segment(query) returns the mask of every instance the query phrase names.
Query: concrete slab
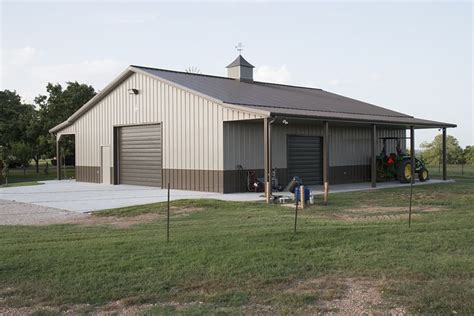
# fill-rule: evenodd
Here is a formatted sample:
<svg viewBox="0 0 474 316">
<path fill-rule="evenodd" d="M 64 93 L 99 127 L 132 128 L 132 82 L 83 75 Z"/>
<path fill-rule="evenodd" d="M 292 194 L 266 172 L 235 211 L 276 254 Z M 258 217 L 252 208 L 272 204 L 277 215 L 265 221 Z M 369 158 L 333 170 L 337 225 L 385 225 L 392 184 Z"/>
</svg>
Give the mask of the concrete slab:
<svg viewBox="0 0 474 316">
<path fill-rule="evenodd" d="M 59 181 L 53 180 L 51 181 L 44 181 L 42 185 L 5 188 L 0 188 L 0 199 L 27 203 L 59 209 L 80 212 L 82 213 L 106 209 L 167 201 L 167 190 L 158 188 L 126 185 L 110 185 L 79 182 L 72 180 L 65 180 Z M 240 193 L 226 194 L 178 190 L 171 190 L 171 200 L 186 199 L 216 199 L 230 201 L 263 201 L 263 193 Z M 365 190 L 373 190 L 368 183 L 354 183 L 356 184 L 334 185 L 330 187 L 330 192 L 345 192 Z M 377 189 L 408 186 L 410 185 L 391 182 L 379 183 Z M 313 194 L 322 194 L 322 188 L 318 186 L 311 186 Z M 416 185 L 430 184 L 444 182 L 439 180 L 431 180 L 424 183 L 417 182 Z M 285 195 L 292 196 L 289 192 L 279 192 L 275 195 Z"/>
<path fill-rule="evenodd" d="M 337 193 L 348 192 L 361 191 L 382 189 L 393 188 L 409 187 L 411 185 L 408 183 L 401 183 L 394 181 L 389 181 L 387 182 L 378 182 L 376 188 L 372 188 L 369 182 L 333 185 L 329 185 L 330 193 Z M 435 184 L 442 183 L 447 183 L 454 182 L 454 180 L 449 180 L 445 181 L 437 179 L 432 179 L 425 182 L 421 182 L 416 179 L 414 186 Z M 323 185 L 319 186 L 310 186 L 312 193 L 316 195 L 323 194 Z"/>
</svg>

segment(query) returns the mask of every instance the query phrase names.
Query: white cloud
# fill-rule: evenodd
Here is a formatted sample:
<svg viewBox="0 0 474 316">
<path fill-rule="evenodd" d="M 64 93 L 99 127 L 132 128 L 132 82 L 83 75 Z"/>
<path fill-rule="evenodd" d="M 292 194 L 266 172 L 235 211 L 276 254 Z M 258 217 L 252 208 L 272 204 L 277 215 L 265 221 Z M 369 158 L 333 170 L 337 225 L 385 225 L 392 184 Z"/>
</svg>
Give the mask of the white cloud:
<svg viewBox="0 0 474 316">
<path fill-rule="evenodd" d="M 10 65 L 15 66 L 21 66 L 26 65 L 30 63 L 37 57 L 38 53 L 37 49 L 33 48 L 27 45 L 26 47 L 14 49 L 4 50 L 2 53 L 2 62 L 4 66 Z"/>
<path fill-rule="evenodd" d="M 256 68 L 255 75 L 255 80 L 260 81 L 271 82 L 285 84 L 290 82 L 291 76 L 288 70 L 286 65 L 282 65 L 278 67 L 265 65 Z"/>
<path fill-rule="evenodd" d="M 376 72 L 374 72 L 370 74 L 369 77 L 372 80 L 376 82 L 380 81 L 382 79 L 380 74 Z"/>
<path fill-rule="evenodd" d="M 157 17 L 154 15 L 146 15 L 140 14 L 142 15 L 126 15 L 128 16 L 112 15 L 103 17 L 103 22 L 106 24 L 142 24 L 152 22 L 157 20 Z"/>
<path fill-rule="evenodd" d="M 52 65 L 43 65 L 32 68 L 31 72 L 32 77 L 42 82 L 54 82 L 63 83 L 69 81 L 76 81 L 93 85 L 96 89 L 104 86 L 122 71 L 126 66 L 125 64 L 111 59 L 98 59 L 96 60 L 87 60 L 76 63 L 72 63 Z"/>
<path fill-rule="evenodd" d="M 83 61 L 59 64 L 46 64 L 42 62 L 43 52 L 28 46 L 27 47 L 16 49 L 2 50 L 2 72 L 0 84 L 0 89 L 6 89 L 15 90 L 23 97 L 26 102 L 33 102 L 34 98 L 39 94 L 46 93 L 45 88 L 48 82 L 64 84 L 69 81 L 75 81 L 92 85 L 97 90 L 102 88 L 122 71 L 126 68 L 126 64 L 112 59 L 103 59 L 83 60 Z"/>
<path fill-rule="evenodd" d="M 341 81 L 338 79 L 333 79 L 329 81 L 328 84 L 333 86 L 337 86 L 341 84 Z"/>
</svg>

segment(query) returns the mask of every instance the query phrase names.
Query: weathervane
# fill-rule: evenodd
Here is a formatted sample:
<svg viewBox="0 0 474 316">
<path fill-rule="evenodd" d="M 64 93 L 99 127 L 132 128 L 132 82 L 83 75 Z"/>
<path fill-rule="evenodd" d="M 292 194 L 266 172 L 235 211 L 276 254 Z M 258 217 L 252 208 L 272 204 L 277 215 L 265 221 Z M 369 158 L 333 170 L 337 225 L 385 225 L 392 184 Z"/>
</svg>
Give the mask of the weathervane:
<svg viewBox="0 0 474 316">
<path fill-rule="evenodd" d="M 242 43 L 240 42 L 239 41 L 238 45 L 235 46 L 235 47 L 239 53 L 240 56 L 242 51 L 243 51 L 243 47 L 244 47 Z"/>
</svg>

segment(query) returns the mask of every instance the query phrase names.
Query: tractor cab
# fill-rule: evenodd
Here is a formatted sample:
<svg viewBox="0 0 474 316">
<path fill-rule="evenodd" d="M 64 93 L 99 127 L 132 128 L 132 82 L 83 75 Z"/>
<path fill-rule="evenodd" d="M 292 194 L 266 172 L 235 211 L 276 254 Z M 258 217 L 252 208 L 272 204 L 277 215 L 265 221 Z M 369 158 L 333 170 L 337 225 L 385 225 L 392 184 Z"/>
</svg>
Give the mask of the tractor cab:
<svg viewBox="0 0 474 316">
<path fill-rule="evenodd" d="M 408 138 L 396 137 L 381 137 L 382 142 L 383 144 L 381 153 L 376 157 L 377 165 L 377 181 L 386 181 L 394 179 L 399 181 L 402 183 L 407 183 L 411 181 L 411 157 L 404 152 L 403 151 L 401 145 L 401 140 Z M 423 161 L 415 157 L 415 172 L 418 176 L 419 180 L 423 182 L 429 179 L 429 173 Z M 395 148 L 396 152 L 393 152 L 387 155 L 387 141 L 397 142 Z"/>
</svg>

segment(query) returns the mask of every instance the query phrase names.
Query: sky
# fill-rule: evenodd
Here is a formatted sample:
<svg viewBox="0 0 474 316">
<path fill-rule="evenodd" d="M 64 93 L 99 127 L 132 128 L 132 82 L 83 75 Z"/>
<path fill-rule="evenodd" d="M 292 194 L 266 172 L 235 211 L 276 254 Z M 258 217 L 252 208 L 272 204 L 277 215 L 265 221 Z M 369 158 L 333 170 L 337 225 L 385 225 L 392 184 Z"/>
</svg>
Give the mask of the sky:
<svg viewBox="0 0 474 316">
<path fill-rule="evenodd" d="M 447 132 L 457 138 L 462 146 L 474 144 L 473 63 L 473 5 L 469 2 L 347 2 L 167 2 L 62 2 L 58 1 L 38 2 L 0 2 L 0 52 L 1 68 L 0 89 L 16 90 L 26 101 L 32 102 L 35 96 L 45 93 L 45 86 L 49 82 L 64 84 L 70 80 L 90 84 L 100 90 L 131 64 L 184 71 L 187 67 L 197 67 L 202 73 L 226 76 L 226 66 L 237 56 L 236 45 L 241 41 L 244 46 L 243 56 L 256 67 L 254 76 L 257 80 L 315 87 L 426 119 L 455 123 L 458 127 Z M 436 130 L 416 130 L 416 146 L 425 141 L 429 141 L 440 132 Z"/>
</svg>

